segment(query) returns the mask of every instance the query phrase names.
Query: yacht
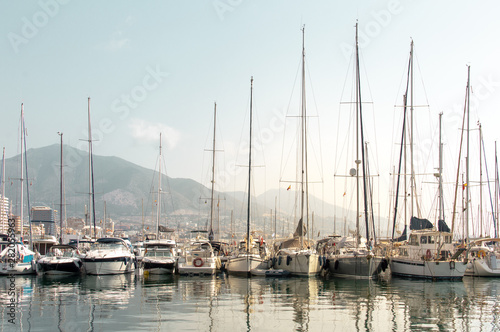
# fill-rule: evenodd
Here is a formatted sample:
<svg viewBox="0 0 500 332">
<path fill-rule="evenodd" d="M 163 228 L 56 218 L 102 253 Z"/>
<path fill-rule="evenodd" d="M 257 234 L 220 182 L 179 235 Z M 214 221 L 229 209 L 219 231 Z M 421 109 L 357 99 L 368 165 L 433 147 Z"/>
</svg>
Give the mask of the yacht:
<svg viewBox="0 0 500 332">
<path fill-rule="evenodd" d="M 144 254 L 142 260 L 142 264 L 144 271 L 150 274 L 171 274 L 175 272 L 176 264 L 176 257 L 174 253 L 176 245 L 174 240 L 161 239 L 159 240 L 144 241 Z"/>
<path fill-rule="evenodd" d="M 47 253 L 45 257 L 43 257 L 37 261 L 37 274 L 78 274 L 82 271 L 83 263 L 78 253 L 77 255 L 77 248 L 70 245 L 53 245 Z"/>
<path fill-rule="evenodd" d="M 469 251 L 469 258 L 465 275 L 468 276 L 495 277 L 500 277 L 500 266 L 497 262 L 498 258 L 495 249 L 491 244 L 498 244 L 500 239 L 490 238 L 484 238 L 472 242 Z"/>
<path fill-rule="evenodd" d="M 208 239 L 204 239 L 198 238 L 191 242 L 189 246 L 186 248 L 178 259 L 178 271 L 180 275 L 187 275 L 191 276 L 196 275 L 212 275 L 216 273 L 217 268 L 220 268 L 220 260 L 214 253 L 214 251 Z"/>
<path fill-rule="evenodd" d="M 90 248 L 83 258 L 84 267 L 87 274 L 97 275 L 116 274 L 130 273 L 134 271 L 136 263 L 134 255 L 126 241 L 120 238 L 99 238 Z"/>
<path fill-rule="evenodd" d="M 460 249 L 456 251 L 452 241 L 452 233 L 439 231 L 431 228 L 415 230 L 410 233 L 409 239 L 398 246 L 390 259 L 391 274 L 400 276 L 418 278 L 441 279 L 461 279 L 464 275 L 467 267 L 467 263 L 459 257 L 466 249 Z"/>
<path fill-rule="evenodd" d="M 231 256 L 229 258 L 227 262 L 226 269 L 229 274 L 234 274 L 247 275 L 258 270 L 267 270 L 267 264 L 266 264 L 268 256 L 266 245 L 263 239 L 260 240 L 250 237 L 250 247 L 247 251 L 247 243 L 246 239 L 240 242 L 236 252 Z"/>
<path fill-rule="evenodd" d="M 25 245 L 19 242 L 11 242 L 0 254 L 0 275 L 8 275 L 12 274 L 16 275 L 27 274 L 33 274 L 36 272 L 35 261 L 35 253 L 31 250 Z"/>
</svg>

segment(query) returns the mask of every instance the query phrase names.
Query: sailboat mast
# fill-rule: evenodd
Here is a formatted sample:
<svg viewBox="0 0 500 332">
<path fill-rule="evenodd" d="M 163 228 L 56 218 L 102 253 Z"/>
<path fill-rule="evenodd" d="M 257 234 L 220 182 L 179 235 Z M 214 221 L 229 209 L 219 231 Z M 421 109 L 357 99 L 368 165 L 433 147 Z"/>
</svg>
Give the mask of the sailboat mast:
<svg viewBox="0 0 500 332">
<path fill-rule="evenodd" d="M 162 159 L 162 142 L 161 135 L 162 135 L 160 132 L 159 158 L 159 177 L 157 201 L 157 208 L 156 229 L 156 238 L 158 241 L 159 237 L 159 227 L 160 223 L 161 205 L 161 183 L 162 173 L 161 169 Z"/>
<path fill-rule="evenodd" d="M 499 237 L 498 236 L 498 229 L 499 225 L 498 216 L 498 208 L 499 188 L 498 168 L 497 153 L 497 143 L 495 140 L 495 192 L 495 200 L 494 202 L 495 206 L 494 208 L 496 220 L 495 234 L 495 238 Z"/>
<path fill-rule="evenodd" d="M 482 128 L 480 122 L 479 124 L 479 157 L 480 167 L 479 171 L 480 175 L 479 186 L 480 201 L 479 208 L 479 217 L 480 233 L 480 237 L 483 237 L 483 217 L 482 210 L 483 204 L 482 206 L 483 195 L 482 188 L 483 184 L 482 179 Z"/>
<path fill-rule="evenodd" d="M 250 109 L 249 134 L 249 161 L 248 184 L 248 192 L 247 197 L 248 195 L 247 208 L 247 245 L 246 247 L 248 255 L 251 244 L 250 241 L 250 221 L 251 187 L 251 163 L 252 157 L 251 159 L 252 153 L 252 118 L 253 86 L 253 75 L 251 78 L 250 105 Z"/>
<path fill-rule="evenodd" d="M 466 108 L 467 116 L 467 131 L 466 129 L 467 136 L 466 140 L 467 144 L 466 151 L 466 176 L 465 183 L 466 189 L 465 206 L 464 211 L 465 209 L 465 228 L 466 232 L 465 233 L 466 239 L 468 242 L 469 236 L 469 179 L 469 150 L 470 146 L 469 141 L 470 117 L 470 66 L 468 66 L 467 94 L 467 104 Z"/>
<path fill-rule="evenodd" d="M 24 213 L 24 190 L 23 186 L 24 180 L 24 156 L 23 152 L 24 146 L 24 135 L 25 131 L 24 126 L 24 106 L 22 102 L 21 107 L 21 138 L 20 136 L 21 142 L 21 161 L 20 182 L 21 186 L 20 195 L 20 212 L 21 234 L 21 238 L 23 234 L 23 233 Z"/>
<path fill-rule="evenodd" d="M 356 22 L 356 41 L 355 39 L 356 47 L 356 74 L 355 83 L 356 95 L 355 99 L 356 111 L 356 158 L 355 162 L 356 166 L 356 246 L 358 247 L 360 243 L 360 236 L 359 232 L 360 226 L 360 221 L 359 192 L 359 166 L 360 162 L 359 155 L 359 104 L 359 96 L 358 91 L 359 91 L 358 68 L 358 25 Z"/>
<path fill-rule="evenodd" d="M 362 113 L 361 92 L 360 79 L 359 58 L 358 35 L 357 33 L 358 25 L 356 22 L 356 84 L 357 88 L 356 97 L 356 102 L 359 112 L 359 128 L 361 141 L 361 145 L 357 147 L 357 154 L 359 153 L 359 149 L 361 149 L 362 166 L 363 176 L 363 188 L 364 210 L 365 217 L 366 237 L 367 242 L 370 239 L 368 211 L 368 201 L 367 196 L 368 188 L 367 190 L 366 165 L 365 150 L 363 146 L 364 142 L 363 120 Z M 359 202 L 359 176 L 357 173 L 358 200 Z M 357 155 L 357 166 L 359 169 L 359 159 Z M 359 210 L 358 210 L 358 217 L 359 219 Z M 359 227 L 357 231 L 359 235 Z M 358 209 L 359 209 L 359 204 L 358 205 Z M 359 239 L 358 242 L 359 246 Z"/>
<path fill-rule="evenodd" d="M 413 157 L 413 137 L 414 131 L 413 116 L 414 106 L 413 99 L 414 93 L 413 95 L 414 90 L 413 65 L 413 48 L 414 44 L 412 39 L 411 43 L 410 60 L 410 79 L 411 83 L 410 96 L 410 133 L 409 131 L 410 137 L 410 166 L 411 170 L 410 179 L 410 189 L 411 203 L 410 216 L 412 217 L 414 216 L 415 184 L 415 177 Z"/>
<path fill-rule="evenodd" d="M 61 146 L 60 151 L 60 212 L 59 210 L 60 218 L 60 232 L 59 243 L 62 244 L 63 242 L 63 216 L 62 212 L 63 206 L 63 133 L 61 132 L 62 133 L 58 133 L 60 137 L 60 142 Z"/>
<path fill-rule="evenodd" d="M 92 208 L 92 219 L 91 221 L 93 225 L 94 233 L 94 237 L 97 238 L 96 224 L 95 217 L 95 206 L 94 185 L 93 162 L 93 158 L 92 135 L 91 127 L 90 108 L 90 97 L 88 97 L 88 132 L 89 154 L 89 209 Z"/>
<path fill-rule="evenodd" d="M 439 197 L 439 201 L 438 224 L 440 219 L 444 221 L 444 211 L 443 188 L 443 182 L 442 178 L 443 164 L 443 156 L 442 129 L 442 117 L 443 113 L 439 113 L 439 160 L 438 177 Z"/>
<path fill-rule="evenodd" d="M 302 84 L 301 105 L 301 212 L 300 219 L 301 223 L 300 238 L 300 247 L 303 248 L 304 224 L 304 211 L 306 207 L 306 203 L 305 201 L 306 197 L 307 185 L 307 178 L 305 178 L 307 175 L 307 137 L 306 139 L 307 134 L 306 129 L 307 125 L 306 120 L 306 105 L 305 82 L 305 25 L 302 28 L 302 42 L 302 79 L 301 86 Z M 306 217 L 307 219 L 306 224 L 308 227 L 308 211 L 306 211 Z M 308 203 L 307 208 L 308 210 Z"/>
<path fill-rule="evenodd" d="M 214 195 L 215 173 L 215 157 L 216 149 L 215 151 L 216 145 L 216 104 L 214 101 L 214 128 L 213 137 L 212 158 L 212 169 L 211 190 L 211 197 L 210 218 L 210 224 L 209 237 L 212 236 L 213 238 L 213 224 L 214 202 Z M 219 232 L 220 234 L 220 229 Z"/>
</svg>

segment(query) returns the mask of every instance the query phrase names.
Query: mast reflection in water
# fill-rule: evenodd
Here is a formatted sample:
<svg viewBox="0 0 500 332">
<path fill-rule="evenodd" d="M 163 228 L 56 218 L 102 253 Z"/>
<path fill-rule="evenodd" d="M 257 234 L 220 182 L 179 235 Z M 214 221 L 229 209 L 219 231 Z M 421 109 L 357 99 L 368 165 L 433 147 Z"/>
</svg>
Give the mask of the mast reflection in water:
<svg viewBox="0 0 500 332">
<path fill-rule="evenodd" d="M 9 323 L 9 304 L 12 298 L 9 294 L 10 279 L 6 277 L 0 278 L 0 303 L 2 319 L 0 325 L 0 331 L 169 331 L 173 330 L 220 331 L 316 331 L 320 330 L 347 331 L 394 331 L 429 330 L 452 331 L 499 330 L 499 306 L 497 301 L 500 290 L 500 279 L 465 278 L 461 281 L 448 281 L 436 282 L 402 279 L 366 280 L 309 278 L 244 278 L 220 274 L 215 276 L 184 278 L 173 275 L 151 275 L 147 277 L 137 274 L 125 275 L 95 276 L 19 276 L 15 278 L 15 325 Z"/>
</svg>

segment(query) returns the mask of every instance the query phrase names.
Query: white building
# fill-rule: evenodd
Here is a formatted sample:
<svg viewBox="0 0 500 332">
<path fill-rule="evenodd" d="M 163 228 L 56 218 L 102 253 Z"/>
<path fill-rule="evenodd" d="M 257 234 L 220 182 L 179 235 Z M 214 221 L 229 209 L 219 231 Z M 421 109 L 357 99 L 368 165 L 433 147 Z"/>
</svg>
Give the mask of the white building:
<svg viewBox="0 0 500 332">
<path fill-rule="evenodd" d="M 2 233 L 6 234 L 8 231 L 8 221 L 9 203 L 9 199 L 0 195 L 0 233 Z"/>
</svg>

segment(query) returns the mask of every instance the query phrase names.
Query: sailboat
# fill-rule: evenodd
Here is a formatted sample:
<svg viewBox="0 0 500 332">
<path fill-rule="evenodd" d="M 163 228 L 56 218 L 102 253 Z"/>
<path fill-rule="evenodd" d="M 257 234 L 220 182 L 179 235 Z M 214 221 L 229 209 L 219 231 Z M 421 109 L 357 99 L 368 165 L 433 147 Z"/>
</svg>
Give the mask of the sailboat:
<svg viewBox="0 0 500 332">
<path fill-rule="evenodd" d="M 411 195 L 410 228 L 411 232 L 407 241 L 397 244 L 390 260 L 390 267 L 393 275 L 416 278 L 443 279 L 461 279 L 464 275 L 467 264 L 460 256 L 465 249 L 460 249 L 456 252 L 452 241 L 453 235 L 444 221 L 442 209 L 442 144 L 440 135 L 440 158 L 438 180 L 439 178 L 439 206 L 438 229 L 428 220 L 415 217 L 413 213 L 414 188 L 415 184 L 413 165 L 412 163 L 410 179 Z M 400 167 L 398 174 L 400 174 L 402 157 L 406 139 L 406 126 L 408 90 L 411 82 L 410 109 L 410 119 L 413 119 L 413 82 L 409 79 L 413 77 L 413 42 L 412 40 L 408 71 L 408 81 L 404 98 L 404 111 L 403 130 L 400 155 Z M 410 121 L 410 153 L 413 162 L 413 123 Z M 396 199 L 393 229 L 393 239 L 398 206 L 397 202 L 398 194 L 396 194 Z M 398 175 L 398 186 L 400 176 Z"/>
<path fill-rule="evenodd" d="M 175 241 L 171 239 L 160 239 L 160 227 L 161 205 L 161 182 L 162 174 L 161 170 L 162 158 L 162 147 L 161 134 L 160 132 L 159 161 L 159 181 L 158 186 L 157 207 L 156 230 L 156 240 L 147 240 L 144 242 L 145 252 L 142 262 L 145 273 L 154 274 L 170 274 L 174 273 L 176 265 L 176 258 L 174 252 L 176 245 Z"/>
<path fill-rule="evenodd" d="M 312 241 L 304 239 L 308 231 L 306 225 L 309 225 L 309 205 L 307 175 L 308 177 L 307 160 L 307 116 L 305 104 L 305 50 L 304 35 L 305 29 L 303 26 L 302 31 L 302 78 L 301 111 L 300 118 L 301 122 L 300 143 L 300 177 L 300 216 L 296 230 L 292 237 L 281 243 L 280 248 L 273 260 L 273 267 L 276 269 L 281 269 L 288 272 L 292 275 L 310 276 L 319 274 L 321 269 L 320 258 L 316 250 Z"/>
<path fill-rule="evenodd" d="M 359 278 L 365 279 L 375 277 L 382 269 L 381 264 L 383 260 L 381 256 L 375 256 L 371 247 L 376 245 L 376 238 L 373 227 L 373 234 L 370 236 L 368 201 L 368 188 L 367 161 L 364 143 L 363 116 L 361 98 L 361 90 L 359 66 L 358 25 L 356 22 L 355 53 L 355 89 L 356 133 L 355 161 L 356 167 L 350 170 L 350 175 L 356 179 L 356 229 L 354 237 L 333 237 L 332 253 L 328 256 L 329 268 L 330 273 L 336 276 Z M 362 240 L 360 232 L 360 180 L 363 180 L 363 196 L 366 233 L 366 239 Z M 369 246 L 367 243 L 368 239 L 375 239 Z M 360 176 L 360 163 L 362 167 L 362 176 Z M 361 159 L 359 155 L 361 149 Z"/>
<path fill-rule="evenodd" d="M 469 260 L 465 274 L 466 276 L 489 277 L 500 277 L 500 264 L 497 264 L 497 249 L 500 242 L 500 238 L 495 238 L 483 237 L 471 242 L 468 249 Z M 468 67 L 467 102 L 465 109 L 467 113 L 467 136 L 466 181 L 467 185 L 469 182 L 469 129 L 469 119 L 470 71 L 470 67 Z M 469 226 L 469 192 L 469 186 L 466 186 L 467 207 L 464 209 L 467 231 Z M 480 142 L 482 142 L 481 129 L 480 131 Z M 495 235 L 497 235 L 496 224 L 495 225 Z M 495 223 L 495 214 L 493 222 Z M 466 235 L 468 238 L 468 230 Z"/>
<path fill-rule="evenodd" d="M 23 242 L 16 238 L 16 234 L 14 232 L 13 225 L 8 225 L 11 227 L 8 231 L 8 236 L 9 244 L 0 254 L 0 275 L 21 274 L 33 274 L 36 272 L 35 259 L 35 252 L 32 251 L 32 248 L 28 248 Z M 24 219 L 23 215 L 24 205 L 24 193 L 23 188 L 25 171 L 27 173 L 25 162 L 26 144 L 25 138 L 26 132 L 24 120 L 24 107 L 21 103 L 21 151 L 20 158 L 21 162 L 20 187 L 20 223 L 23 225 Z M 31 220 L 29 217 L 30 233 L 30 244 L 32 243 Z M 21 234 L 19 234 L 22 240 L 23 232 L 23 227 L 21 225 Z M 28 197 L 28 207 L 29 205 L 29 195 Z"/>
<path fill-rule="evenodd" d="M 240 274 L 249 275 L 251 270 L 258 268 L 263 264 L 264 259 L 267 253 L 263 242 L 255 241 L 251 235 L 250 230 L 251 188 L 252 152 L 252 108 L 253 86 L 253 77 L 251 77 L 250 103 L 249 140 L 249 154 L 248 177 L 247 208 L 247 231 L 246 238 L 240 244 L 235 254 L 230 257 L 227 262 L 226 269 L 229 274 Z"/>
</svg>

